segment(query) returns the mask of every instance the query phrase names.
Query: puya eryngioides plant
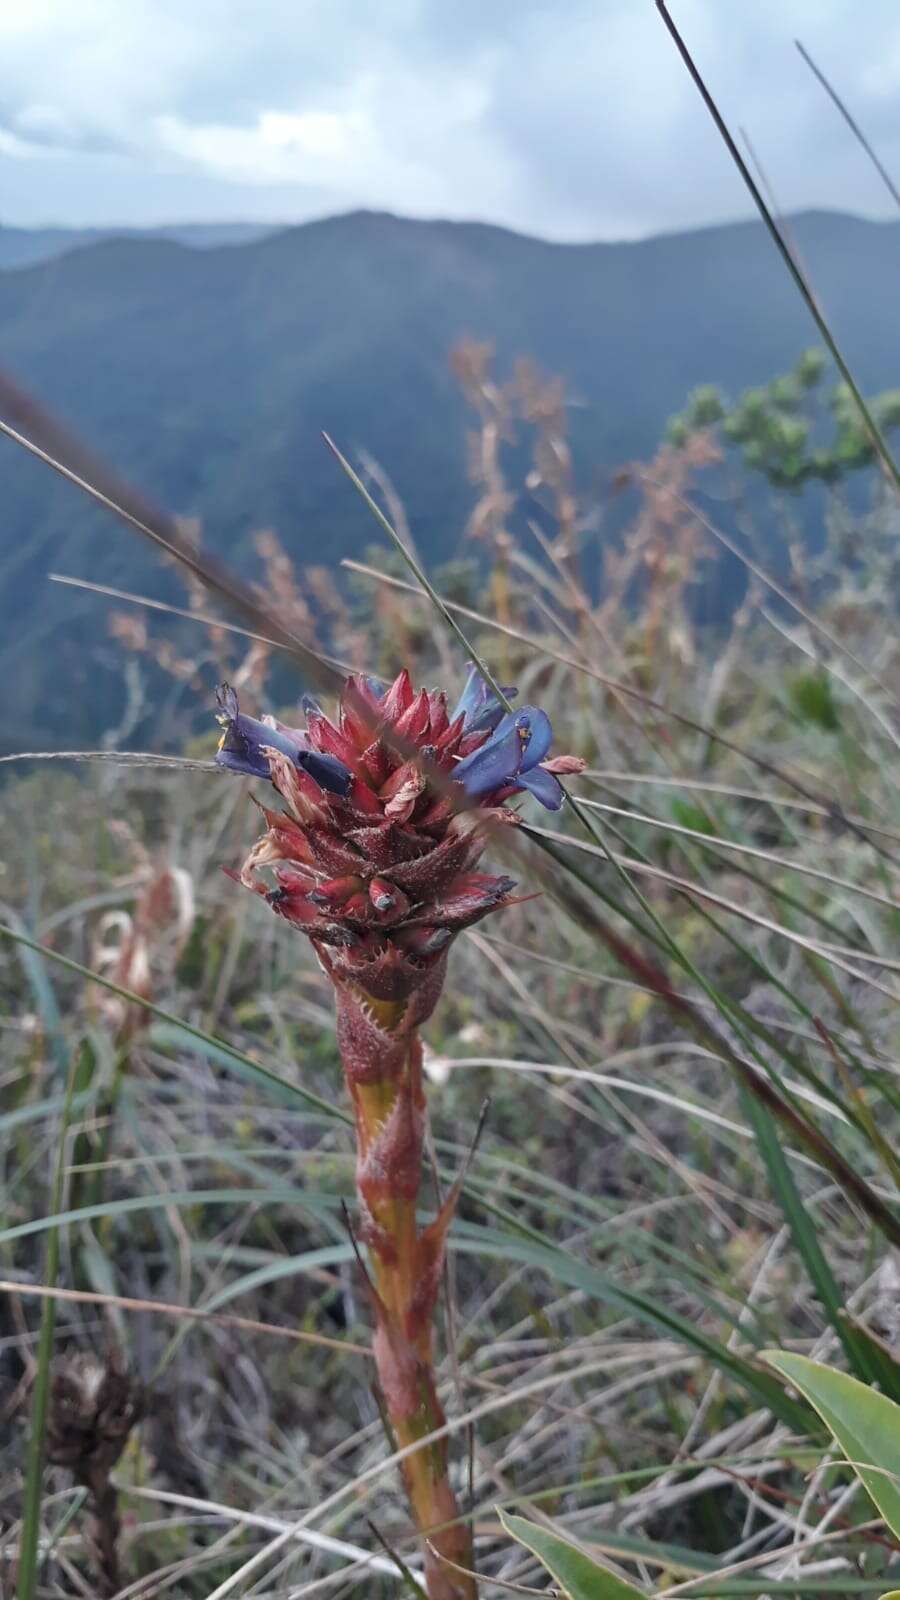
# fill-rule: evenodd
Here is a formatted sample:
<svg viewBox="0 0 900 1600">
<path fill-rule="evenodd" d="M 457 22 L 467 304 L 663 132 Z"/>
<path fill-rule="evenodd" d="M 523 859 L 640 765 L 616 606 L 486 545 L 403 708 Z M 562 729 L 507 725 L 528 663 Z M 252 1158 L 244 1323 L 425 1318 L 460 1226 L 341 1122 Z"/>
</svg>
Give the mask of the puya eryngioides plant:
<svg viewBox="0 0 900 1600">
<path fill-rule="evenodd" d="M 368 1248 L 375 1327 L 373 1349 L 387 1416 L 400 1450 L 444 1428 L 433 1357 L 433 1325 L 447 1235 L 460 1185 L 450 1191 L 434 1219 L 422 1226 L 417 1214 L 426 1112 L 419 1031 L 435 1008 L 444 983 L 449 949 L 458 932 L 512 901 L 513 880 L 476 871 L 491 820 L 515 823 L 517 815 L 502 808 L 508 797 L 525 789 L 551 810 L 564 798 L 556 773 L 577 771 L 584 764 L 572 757 L 549 758 L 552 730 L 546 714 L 535 706 L 508 713 L 473 668 L 461 699 L 451 714 L 443 691 L 415 691 L 405 669 L 386 690 L 369 677 L 353 676 L 344 685 L 338 722 L 331 721 L 316 701 L 304 698 L 305 728 L 243 715 L 233 688 L 219 689 L 220 764 L 238 773 L 269 780 L 281 799 L 282 809 L 262 808 L 268 828 L 248 855 L 239 879 L 310 940 L 336 995 L 337 1038 L 355 1119 L 360 1236 Z M 417 1528 L 426 1537 L 425 1574 L 430 1600 L 474 1600 L 471 1538 L 451 1488 L 446 1435 L 403 1458 L 403 1478 Z"/>
</svg>

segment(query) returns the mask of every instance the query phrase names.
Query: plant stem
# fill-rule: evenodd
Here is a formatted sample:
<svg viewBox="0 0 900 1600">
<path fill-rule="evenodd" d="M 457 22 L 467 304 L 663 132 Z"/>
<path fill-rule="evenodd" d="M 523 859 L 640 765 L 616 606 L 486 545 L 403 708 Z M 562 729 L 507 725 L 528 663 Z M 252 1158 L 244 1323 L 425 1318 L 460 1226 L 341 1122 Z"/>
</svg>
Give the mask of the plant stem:
<svg viewBox="0 0 900 1600">
<path fill-rule="evenodd" d="M 399 1448 L 407 1447 L 446 1424 L 438 1394 L 433 1356 L 433 1313 L 443 1257 L 443 1236 L 450 1213 L 420 1232 L 416 1215 L 426 1110 L 422 1082 L 422 1050 L 417 1034 L 398 1030 L 404 1008 L 393 1003 L 367 1001 L 367 1011 L 395 1044 L 381 1053 L 376 1063 L 368 1052 L 364 1064 L 350 1047 L 343 1050 L 345 1072 L 354 1108 L 357 1136 L 357 1186 L 362 1216 L 361 1233 L 370 1250 L 376 1323 L 373 1347 L 387 1414 Z M 460 1517 L 450 1478 L 446 1437 L 404 1458 L 401 1471 L 416 1526 L 432 1547 L 425 1550 L 425 1577 L 429 1600 L 477 1600 L 477 1583 L 440 1560 L 440 1556 L 471 1572 L 473 1560 L 470 1530 Z M 346 1014 L 360 1003 L 347 989 L 338 988 L 338 1005 Z"/>
</svg>

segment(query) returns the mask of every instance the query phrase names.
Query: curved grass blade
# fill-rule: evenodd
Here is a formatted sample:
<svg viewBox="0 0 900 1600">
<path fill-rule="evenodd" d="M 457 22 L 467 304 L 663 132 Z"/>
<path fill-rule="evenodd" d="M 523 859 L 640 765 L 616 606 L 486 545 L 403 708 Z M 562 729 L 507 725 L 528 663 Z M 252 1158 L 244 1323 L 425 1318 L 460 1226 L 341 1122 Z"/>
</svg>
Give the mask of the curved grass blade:
<svg viewBox="0 0 900 1600">
<path fill-rule="evenodd" d="M 900 1407 L 885 1396 L 845 1373 L 797 1354 L 772 1349 L 762 1353 L 762 1358 L 800 1391 L 817 1410 L 890 1528 L 900 1540 Z"/>
<path fill-rule="evenodd" d="M 791 1232 L 795 1246 L 818 1298 L 855 1372 L 869 1382 L 880 1382 L 891 1393 L 900 1397 L 900 1368 L 871 1342 L 861 1338 L 847 1319 L 840 1289 L 821 1246 L 816 1228 L 804 1204 L 777 1135 L 774 1121 L 767 1108 L 741 1084 L 740 1092 L 746 1115 L 754 1128 L 773 1192 L 777 1199 Z"/>
<path fill-rule="evenodd" d="M 322 1194 L 287 1184 L 260 1188 L 234 1187 L 158 1192 L 92 1203 L 45 1217 L 32 1218 L 0 1230 L 0 1245 L 47 1231 L 52 1232 L 60 1227 L 107 1217 L 112 1218 L 153 1210 L 211 1205 L 265 1204 L 273 1205 L 288 1204 L 299 1210 L 304 1209 L 321 1221 L 329 1221 L 341 1203 L 340 1196 Z"/>
<path fill-rule="evenodd" d="M 638 1589 L 596 1561 L 567 1539 L 530 1520 L 499 1510 L 498 1514 L 501 1524 L 510 1537 L 530 1550 L 542 1563 L 554 1579 L 562 1585 L 562 1592 L 570 1600 L 646 1600 L 646 1591 Z"/>
<path fill-rule="evenodd" d="M 815 62 L 800 40 L 796 38 L 794 42 L 798 52 L 836 107 L 877 171 L 888 191 L 896 203 L 900 208 L 900 192 L 883 163 L 878 156 L 871 143 L 833 86 Z"/>
<path fill-rule="evenodd" d="M 663 0 L 656 0 L 656 7 L 731 157 L 753 200 L 783 262 L 789 272 L 853 398 L 872 445 L 894 487 L 900 492 L 900 470 L 891 453 L 884 436 L 862 395 L 851 370 L 800 268 L 787 245 L 721 114 Z"/>
</svg>

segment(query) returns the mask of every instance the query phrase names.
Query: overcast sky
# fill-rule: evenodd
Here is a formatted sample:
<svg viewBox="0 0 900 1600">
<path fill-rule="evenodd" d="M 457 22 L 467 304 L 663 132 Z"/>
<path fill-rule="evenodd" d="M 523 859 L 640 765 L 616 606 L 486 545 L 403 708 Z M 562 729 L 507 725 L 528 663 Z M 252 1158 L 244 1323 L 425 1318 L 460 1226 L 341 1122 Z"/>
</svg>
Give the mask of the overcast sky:
<svg viewBox="0 0 900 1600">
<path fill-rule="evenodd" d="M 628 237 L 746 215 L 747 197 L 649 0 L 243 0 L 8 0 L 0 6 L 0 223 L 24 225 L 259 219 L 294 221 L 363 206 L 414 215 L 485 219 L 562 240 Z M 783 209 L 823 205 L 873 215 L 890 214 L 892 203 L 836 112 L 793 48 L 798 35 L 844 96 L 888 165 L 900 178 L 900 0 L 672 0 L 672 9 L 732 126 L 746 128 Z"/>
</svg>

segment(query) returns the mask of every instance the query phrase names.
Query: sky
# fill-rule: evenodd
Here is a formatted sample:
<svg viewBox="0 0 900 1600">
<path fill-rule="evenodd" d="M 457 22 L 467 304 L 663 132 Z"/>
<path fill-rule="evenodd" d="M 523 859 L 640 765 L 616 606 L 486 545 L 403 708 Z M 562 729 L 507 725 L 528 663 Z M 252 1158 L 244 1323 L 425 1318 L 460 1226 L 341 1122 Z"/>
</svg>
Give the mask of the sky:
<svg viewBox="0 0 900 1600">
<path fill-rule="evenodd" d="M 631 238 L 747 216 L 748 198 L 650 0 L 253 0 L 30 0 L 0 6 L 0 224 L 130 225 L 237 220 L 293 222 L 362 207 L 410 215 L 486 220 L 558 240 Z M 871 216 L 892 215 L 893 203 L 843 122 L 794 49 L 798 36 L 849 105 L 888 167 L 900 177 L 900 4 L 894 0 L 671 0 L 671 10 L 734 131 L 744 128 L 782 210 L 827 206 Z"/>
</svg>

